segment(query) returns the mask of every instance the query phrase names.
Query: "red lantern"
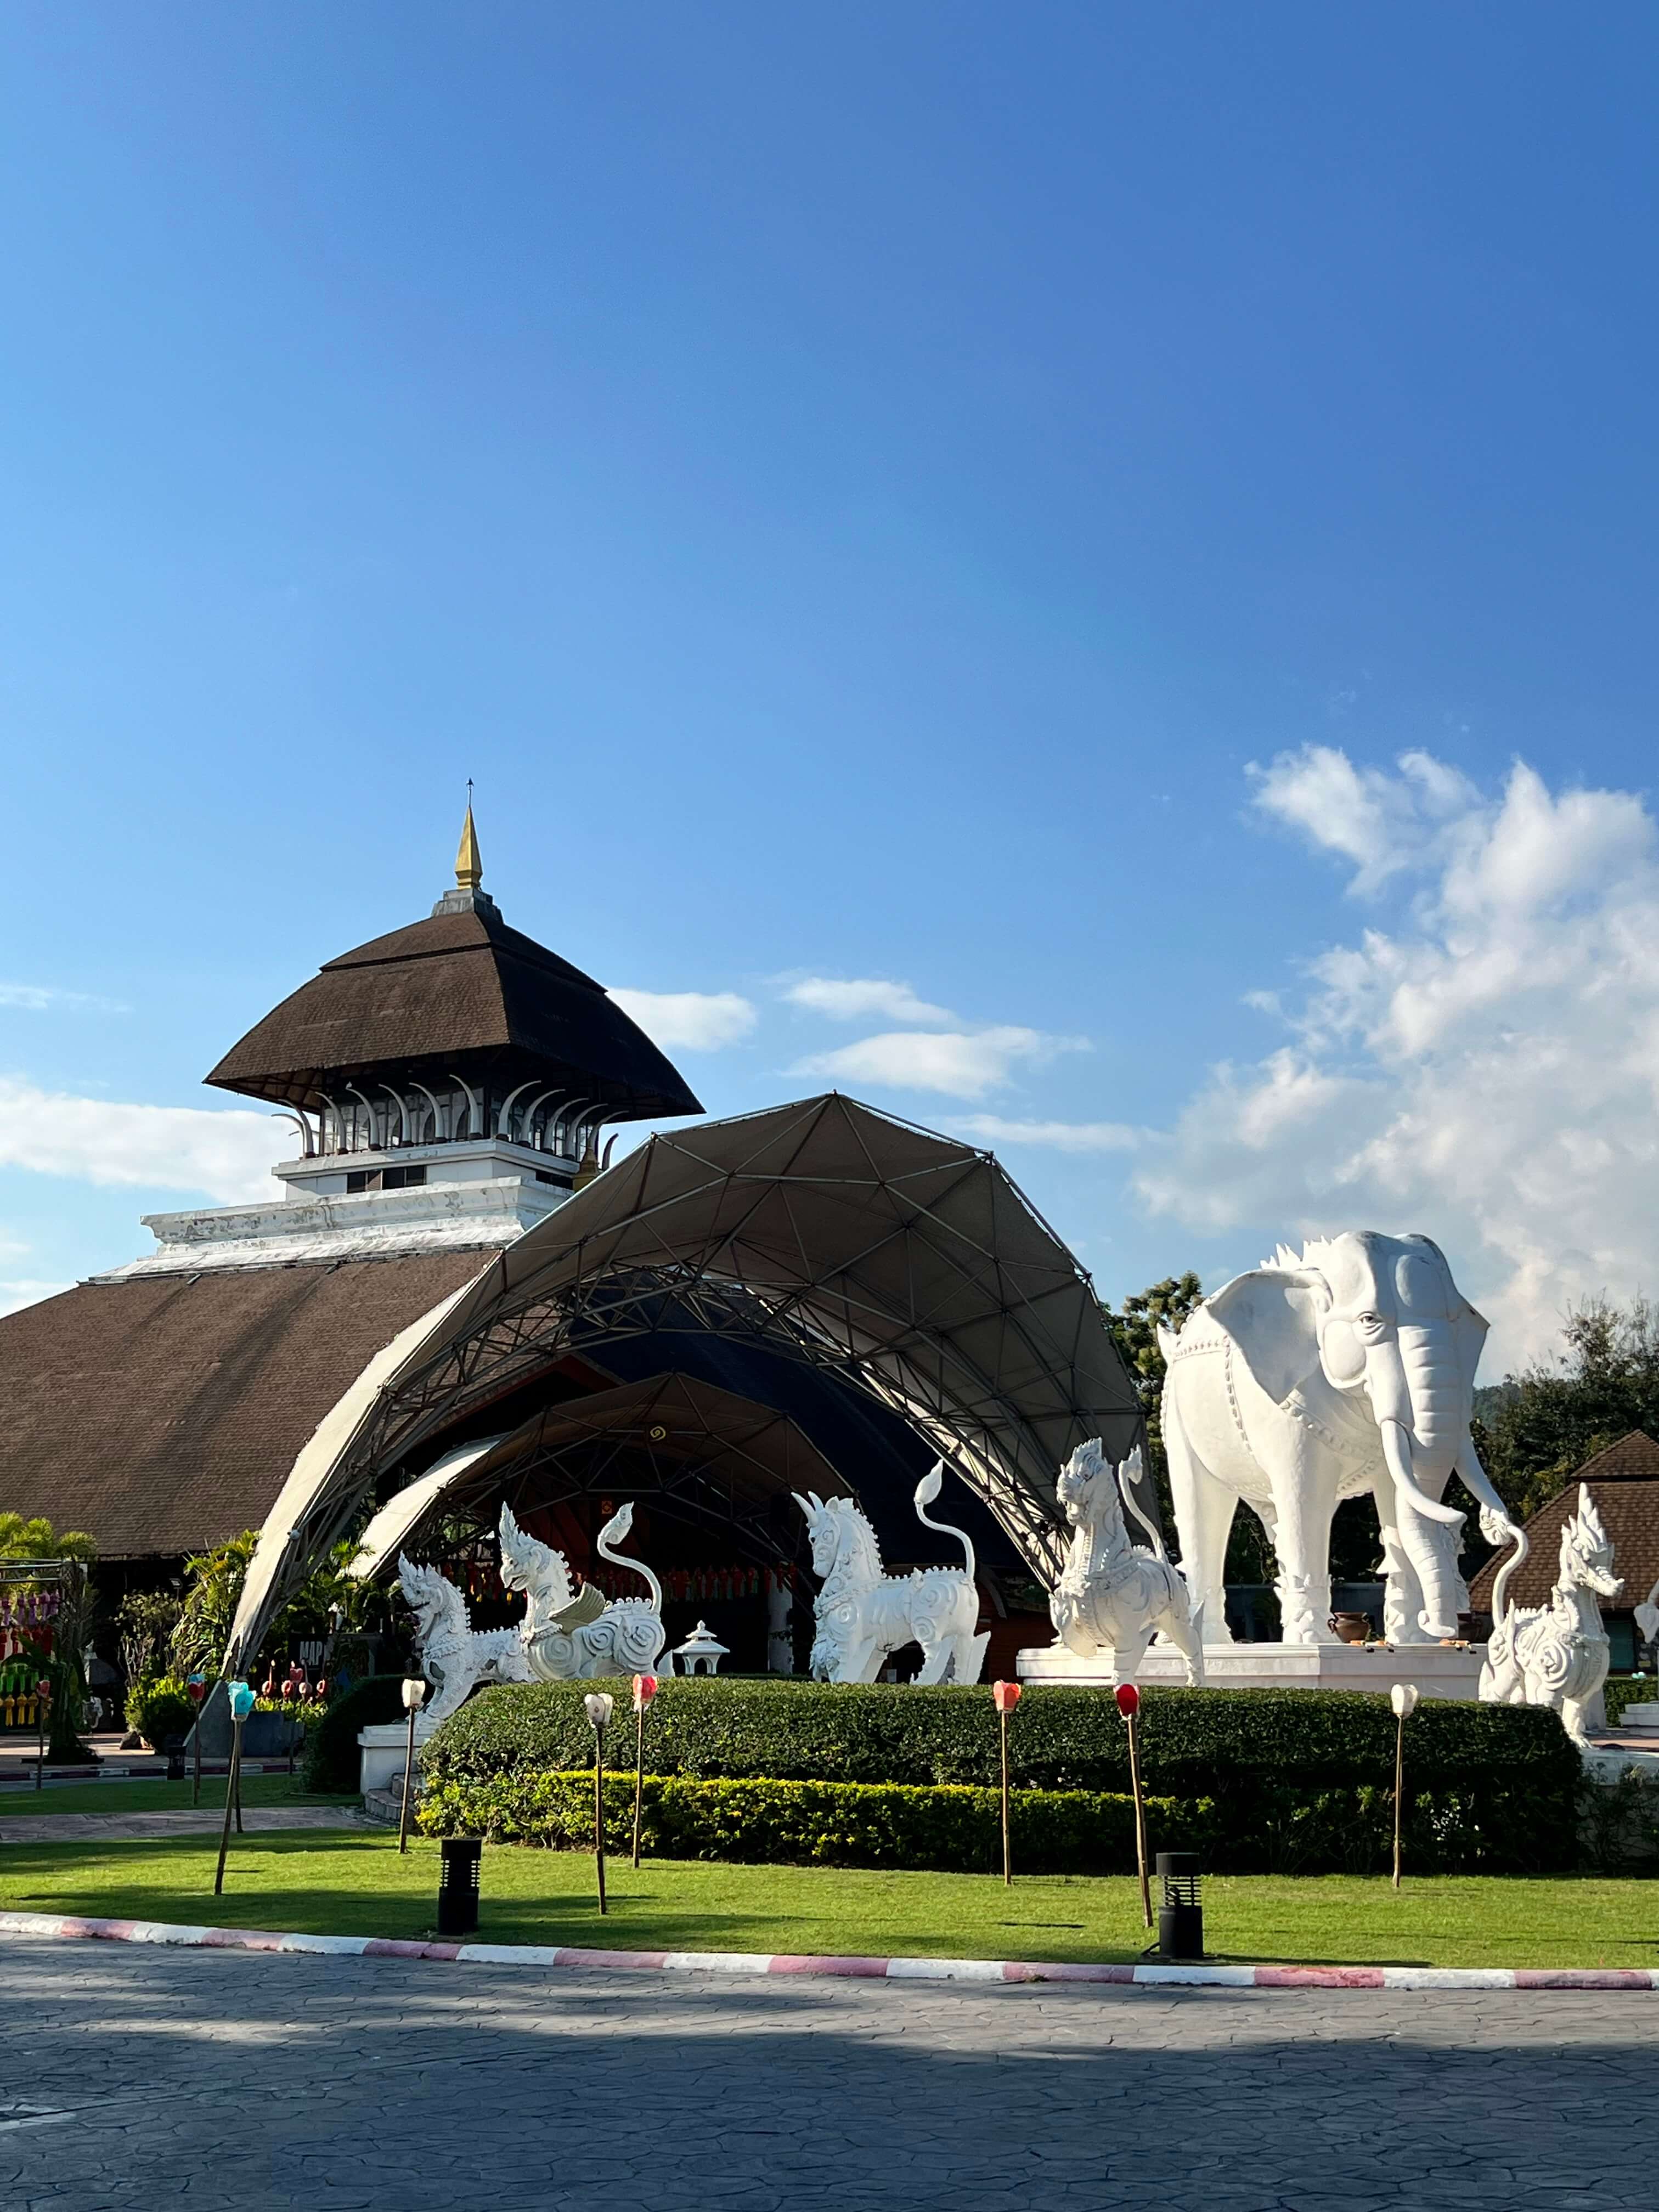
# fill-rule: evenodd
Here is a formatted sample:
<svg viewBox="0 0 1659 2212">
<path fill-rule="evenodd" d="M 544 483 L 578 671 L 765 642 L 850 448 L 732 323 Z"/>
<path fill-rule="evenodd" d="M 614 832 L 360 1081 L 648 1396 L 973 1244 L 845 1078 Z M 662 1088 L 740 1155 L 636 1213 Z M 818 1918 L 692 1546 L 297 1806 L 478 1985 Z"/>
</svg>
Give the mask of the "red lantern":
<svg viewBox="0 0 1659 2212">
<path fill-rule="evenodd" d="M 1137 1715 L 1140 1706 L 1140 1698 L 1138 1688 L 1131 1683 L 1120 1686 L 1115 1692 L 1115 1703 L 1120 1714 L 1127 1720 Z"/>
<path fill-rule="evenodd" d="M 1022 1686 L 1015 1682 L 999 1680 L 992 1685 L 994 1709 L 1000 1714 L 1011 1713 L 1018 1704 L 1022 1695 Z"/>
</svg>

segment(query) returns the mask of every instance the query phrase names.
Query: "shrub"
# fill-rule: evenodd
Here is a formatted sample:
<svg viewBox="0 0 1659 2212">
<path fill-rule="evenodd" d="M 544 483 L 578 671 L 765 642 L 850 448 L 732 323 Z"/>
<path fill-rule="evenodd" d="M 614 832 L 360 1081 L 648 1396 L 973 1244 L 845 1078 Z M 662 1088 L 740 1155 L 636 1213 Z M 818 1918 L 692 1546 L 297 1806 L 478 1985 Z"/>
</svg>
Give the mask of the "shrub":
<svg viewBox="0 0 1659 2212">
<path fill-rule="evenodd" d="M 129 1692 L 125 1707 L 127 1727 L 137 1730 L 154 1748 L 163 1749 L 169 1735 L 187 1736 L 195 1723 L 196 1710 L 182 1681 L 175 1676 L 149 1676 L 143 1678 Z"/>
<path fill-rule="evenodd" d="M 1341 1869 L 1373 1861 L 1392 1782 L 1395 1723 L 1386 1700 L 1361 1693 L 1161 1689 L 1145 1693 L 1140 1735 L 1148 1792 L 1193 1807 L 1210 1800 L 1217 1810 L 1217 1869 Z M 997 1781 L 996 1735 L 987 1690 L 716 1680 L 666 1683 L 647 1721 L 648 1763 L 660 1774 L 702 1778 L 989 1788 Z M 1407 1761 L 1414 1863 L 1449 1870 L 1547 1870 L 1575 1863 L 1581 1763 L 1552 1712 L 1426 1700 L 1408 1726 Z M 422 1756 L 430 1788 L 576 1770 L 592 1755 L 580 1684 L 503 1686 L 483 1692 L 439 1729 Z M 1055 1686 L 1028 1693 L 1009 1729 L 1012 1778 L 1023 1790 L 1122 1795 L 1129 1787 L 1126 1732 L 1107 1693 Z"/>
<path fill-rule="evenodd" d="M 403 1717 L 400 1675 L 380 1675 L 358 1683 L 337 1700 L 331 1699 L 321 1719 L 312 1720 L 315 1707 L 307 1708 L 307 1732 L 304 1752 L 304 1779 L 307 1790 L 325 1794 L 346 1794 L 357 1790 L 360 1771 L 360 1751 L 356 1739 L 361 1729 Z"/>
<path fill-rule="evenodd" d="M 642 1840 L 654 1856 L 733 1862 L 996 1871 L 1000 1866 L 1000 1791 L 990 1789 L 762 1780 L 702 1780 L 653 1775 L 643 1782 Z M 428 1834 L 483 1834 L 489 1840 L 568 1848 L 591 1847 L 594 1812 L 592 1770 L 584 1772 L 531 1773 L 428 1788 L 421 1802 L 420 1824 Z M 1102 1793 L 1020 1791 L 1011 1799 L 1014 1864 L 1027 1873 L 1133 1871 L 1135 1863 L 1133 1798 Z M 635 1786 L 631 1772 L 607 1775 L 604 1804 L 607 1849 L 630 1850 Z M 1208 1839 L 1174 1802 L 1158 1799 L 1148 1806 L 1149 1831 L 1169 1846 L 1202 1848 Z M 1194 1813 L 1201 1831 L 1210 1826 L 1204 1812 Z"/>
<path fill-rule="evenodd" d="M 1605 1685 L 1605 1701 L 1607 1721 L 1610 1726 L 1620 1726 L 1625 1710 L 1629 1705 L 1659 1700 L 1659 1679 L 1649 1674 L 1644 1677 L 1609 1677 Z"/>
</svg>

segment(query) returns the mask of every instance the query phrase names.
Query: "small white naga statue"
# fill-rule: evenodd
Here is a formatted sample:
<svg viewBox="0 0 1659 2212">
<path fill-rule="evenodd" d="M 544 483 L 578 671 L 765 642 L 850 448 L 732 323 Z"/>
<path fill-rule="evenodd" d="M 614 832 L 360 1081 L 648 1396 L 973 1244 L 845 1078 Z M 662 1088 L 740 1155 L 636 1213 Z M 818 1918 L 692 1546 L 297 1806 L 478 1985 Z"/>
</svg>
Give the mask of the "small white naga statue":
<svg viewBox="0 0 1659 2212">
<path fill-rule="evenodd" d="M 807 1520 L 814 1571 L 823 1581 L 815 1603 L 816 1635 L 811 1656 L 814 1677 L 836 1683 L 873 1682 L 889 1654 L 913 1642 L 921 1644 L 924 1662 L 915 1679 L 919 1685 L 977 1681 L 990 1636 L 975 1633 L 979 1608 L 974 1546 L 964 1531 L 932 1519 L 924 1509 L 939 1497 L 945 1468 L 941 1461 L 921 1480 L 914 1495 L 918 1517 L 926 1527 L 957 1539 L 964 1547 L 965 1567 L 916 1569 L 908 1577 L 885 1574 L 874 1529 L 852 1498 L 793 1495 Z"/>
<path fill-rule="evenodd" d="M 483 1681 L 526 1681 L 531 1679 L 520 1627 L 481 1632 L 471 1630 L 463 1595 L 435 1566 L 416 1564 L 400 1554 L 398 1571 L 403 1595 L 416 1615 L 420 1668 L 438 1693 L 424 1712 L 430 1723 L 441 1722 L 459 1709 L 476 1686 Z"/>
<path fill-rule="evenodd" d="M 1075 1532 L 1060 1580 L 1049 1596 L 1049 1612 L 1058 1637 L 1071 1652 L 1087 1659 L 1110 1650 L 1115 1681 L 1132 1681 L 1155 1632 L 1182 1650 L 1189 1686 L 1204 1682 L 1204 1650 L 1194 1624 L 1187 1586 L 1180 1571 L 1169 1560 L 1155 1527 L 1142 1515 L 1133 1493 L 1143 1464 L 1138 1445 L 1119 1470 L 1105 1459 L 1097 1437 L 1076 1449 L 1060 1471 L 1056 1489 L 1059 1501 Z M 1151 1540 L 1152 1548 L 1131 1543 L 1125 1519 L 1126 1504 Z"/>
<path fill-rule="evenodd" d="M 564 1555 L 526 1534 L 504 1504 L 499 1526 L 502 1581 L 507 1589 L 527 1593 L 527 1610 L 520 1631 L 530 1677 L 547 1681 L 653 1672 L 665 1640 L 660 1584 L 648 1566 L 611 1548 L 632 1530 L 633 1502 L 624 1504 L 601 1530 L 595 1546 L 601 1558 L 640 1574 L 650 1596 L 606 1601 L 591 1583 L 577 1593 Z"/>
<path fill-rule="evenodd" d="M 1512 1532 L 1516 1547 L 1497 1575 L 1493 1590 L 1494 1624 L 1477 1692 L 1481 1701 L 1548 1706 L 1559 1711 L 1567 1735 L 1582 1748 L 1588 1748 L 1586 1727 L 1601 1723 L 1604 1711 L 1601 1692 L 1609 1664 L 1609 1642 L 1601 1619 L 1598 1599 L 1617 1599 L 1624 1585 L 1613 1571 L 1613 1549 L 1588 1487 L 1581 1484 L 1577 1511 L 1562 1529 L 1558 1578 L 1547 1605 L 1529 1609 L 1505 1604 L 1507 1585 L 1528 1552 L 1524 1529 L 1511 1529 L 1483 1512 L 1482 1527 L 1490 1542 Z"/>
</svg>

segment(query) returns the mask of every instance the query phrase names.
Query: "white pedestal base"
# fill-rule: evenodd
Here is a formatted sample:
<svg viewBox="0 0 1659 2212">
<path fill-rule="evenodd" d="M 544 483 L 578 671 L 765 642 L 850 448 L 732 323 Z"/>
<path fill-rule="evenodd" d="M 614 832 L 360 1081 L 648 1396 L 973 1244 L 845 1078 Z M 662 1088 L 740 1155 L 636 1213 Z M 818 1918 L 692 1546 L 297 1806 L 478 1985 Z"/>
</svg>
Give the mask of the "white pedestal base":
<svg viewBox="0 0 1659 2212">
<path fill-rule="evenodd" d="M 1359 1690 L 1386 1696 L 1395 1683 L 1413 1683 L 1425 1698 L 1475 1700 L 1484 1654 L 1480 1649 L 1421 1644 L 1390 1649 L 1340 1644 L 1304 1646 L 1259 1643 L 1205 1646 L 1206 1686 L 1219 1688 Z M 1018 1656 L 1017 1670 L 1022 1682 L 1110 1686 L 1114 1680 L 1109 1652 L 1084 1660 L 1059 1644 L 1024 1649 Z M 1135 1677 L 1139 1686 L 1183 1686 L 1187 1679 L 1182 1656 L 1172 1647 L 1155 1645 L 1146 1653 Z"/>
<path fill-rule="evenodd" d="M 360 1748 L 360 1790 L 364 1793 L 386 1789 L 395 1778 L 401 1778 L 405 1765 L 408 1741 L 407 1720 L 369 1726 L 360 1731 L 357 1739 Z M 424 1712 L 416 1718 L 415 1739 L 417 1750 L 433 1735 L 435 1725 Z"/>
</svg>

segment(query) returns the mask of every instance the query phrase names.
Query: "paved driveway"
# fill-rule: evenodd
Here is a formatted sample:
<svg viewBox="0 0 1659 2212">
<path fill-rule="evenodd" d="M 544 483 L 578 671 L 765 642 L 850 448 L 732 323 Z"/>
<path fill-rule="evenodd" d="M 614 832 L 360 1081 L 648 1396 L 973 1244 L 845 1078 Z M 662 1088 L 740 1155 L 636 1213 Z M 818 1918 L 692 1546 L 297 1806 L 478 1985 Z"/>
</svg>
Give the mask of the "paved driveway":
<svg viewBox="0 0 1659 2212">
<path fill-rule="evenodd" d="M 0 1944 L 0 2205 L 13 2212 L 207 2208 L 566 2212 L 878 2212 L 934 2206 L 957 2212 L 1624 2212 L 1659 2204 L 1650 2107 L 1656 1996 L 1202 1991 L 687 1980 L 6 1940 Z"/>
</svg>

